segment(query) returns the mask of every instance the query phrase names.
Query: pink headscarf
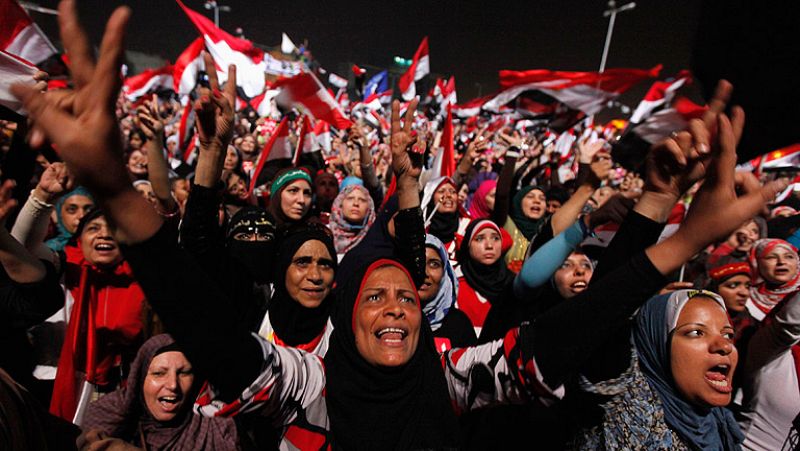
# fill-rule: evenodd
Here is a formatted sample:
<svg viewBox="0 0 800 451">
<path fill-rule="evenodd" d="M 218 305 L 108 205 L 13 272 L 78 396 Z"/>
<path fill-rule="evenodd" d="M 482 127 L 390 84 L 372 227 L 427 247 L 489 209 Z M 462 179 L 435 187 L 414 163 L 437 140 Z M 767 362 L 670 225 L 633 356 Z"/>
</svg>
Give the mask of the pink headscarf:
<svg viewBox="0 0 800 451">
<path fill-rule="evenodd" d="M 777 239 L 760 239 L 755 242 L 750 252 L 749 260 L 751 271 L 752 284 L 750 290 L 751 299 L 757 307 L 765 313 L 768 313 L 788 295 L 800 290 L 800 270 L 796 271 L 791 280 L 778 287 L 769 287 L 766 281 L 759 270 L 758 265 L 758 259 L 763 257 L 776 248 L 784 248 L 794 253 L 797 259 L 797 250 L 789 243 L 783 240 Z"/>
<path fill-rule="evenodd" d="M 474 194 L 469 208 L 469 212 L 471 219 L 483 219 L 488 218 L 493 211 L 487 207 L 486 198 L 490 191 L 496 188 L 497 184 L 497 180 L 486 180 L 480 184 L 478 188 Z"/>
</svg>

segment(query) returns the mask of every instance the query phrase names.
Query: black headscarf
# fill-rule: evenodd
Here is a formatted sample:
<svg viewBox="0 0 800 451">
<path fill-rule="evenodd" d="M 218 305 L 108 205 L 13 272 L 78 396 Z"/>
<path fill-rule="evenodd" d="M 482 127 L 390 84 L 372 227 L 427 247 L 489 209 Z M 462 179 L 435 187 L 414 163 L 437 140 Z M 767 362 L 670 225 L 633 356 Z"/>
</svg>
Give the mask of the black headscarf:
<svg viewBox="0 0 800 451">
<path fill-rule="evenodd" d="M 330 231 L 321 224 L 314 222 L 307 225 L 297 226 L 289 229 L 279 244 L 275 272 L 274 284 L 275 290 L 268 309 L 271 323 L 278 337 L 286 344 L 290 346 L 296 346 L 308 343 L 318 336 L 325 326 L 330 315 L 330 310 L 333 296 L 329 295 L 317 308 L 306 308 L 290 296 L 286 289 L 285 282 L 285 275 L 298 249 L 307 241 L 314 240 L 322 242 L 329 252 L 335 271 L 337 264 L 336 253 Z"/>
<path fill-rule="evenodd" d="M 378 259 L 363 265 L 337 289 L 336 305 L 332 314 L 334 329 L 329 350 L 325 358 L 327 405 L 335 449 L 438 449 L 458 447 L 458 426 L 448 393 L 447 386 L 428 322 L 422 319 L 417 350 L 407 364 L 394 368 L 378 367 L 367 362 L 357 350 L 353 328 L 353 316 L 364 280 L 377 268 L 388 266 L 398 267 L 412 280 L 405 268 L 394 259 Z"/>
<path fill-rule="evenodd" d="M 493 264 L 487 265 L 480 263 L 473 259 L 470 254 L 470 243 L 475 233 L 476 226 L 483 223 L 489 223 L 498 230 L 501 229 L 487 220 L 472 220 L 468 226 L 463 239 L 456 254 L 462 272 L 468 284 L 476 291 L 487 299 L 490 303 L 494 303 L 507 290 L 514 278 L 514 273 L 508 269 L 502 256 Z"/>
<path fill-rule="evenodd" d="M 240 262 L 257 283 L 262 284 L 269 282 L 273 275 L 274 254 L 277 246 L 275 223 L 268 212 L 263 209 L 252 206 L 247 206 L 239 210 L 231 219 L 227 236 L 227 243 L 231 256 Z M 241 241 L 234 239 L 235 235 L 242 232 L 255 233 L 269 239 L 262 241 Z"/>
<path fill-rule="evenodd" d="M 546 213 L 540 218 L 536 220 L 528 218 L 524 213 L 522 209 L 522 201 L 527 194 L 534 190 L 538 190 L 544 193 L 544 189 L 538 186 L 526 186 L 516 193 L 513 198 L 509 215 L 516 226 L 527 240 L 532 240 L 535 235 L 539 232 L 547 217 Z"/>
<path fill-rule="evenodd" d="M 450 184 L 455 187 L 454 182 L 448 177 L 442 177 L 429 181 L 426 185 L 423 194 L 423 198 L 424 218 L 428 218 L 433 213 L 426 231 L 438 238 L 444 243 L 450 243 L 455 237 L 456 232 L 458 231 L 460 215 L 458 209 L 451 213 L 433 212 L 437 204 L 434 199 L 436 190 L 445 184 Z"/>
</svg>

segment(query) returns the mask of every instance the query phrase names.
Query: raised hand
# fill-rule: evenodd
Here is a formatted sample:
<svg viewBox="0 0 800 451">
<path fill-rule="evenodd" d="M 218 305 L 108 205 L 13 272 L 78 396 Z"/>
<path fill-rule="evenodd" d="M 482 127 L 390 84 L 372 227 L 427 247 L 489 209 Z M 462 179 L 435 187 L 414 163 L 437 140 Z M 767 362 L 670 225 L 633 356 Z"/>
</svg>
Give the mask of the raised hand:
<svg viewBox="0 0 800 451">
<path fill-rule="evenodd" d="M 586 164 L 590 164 L 594 160 L 594 156 L 603 149 L 606 142 L 600 138 L 589 144 L 589 140 L 592 135 L 588 135 L 578 140 L 576 148 L 578 156 L 579 163 Z"/>
<path fill-rule="evenodd" d="M 140 128 L 148 139 L 158 141 L 159 143 L 163 142 L 164 132 L 164 125 L 161 119 L 157 96 L 154 94 L 150 101 L 145 101 L 143 105 L 138 107 L 136 113 L 137 122 Z"/>
<path fill-rule="evenodd" d="M 90 44 L 79 24 L 73 0 L 63 0 L 59 6 L 59 24 L 63 43 L 72 63 L 72 73 L 75 86 L 75 92 L 42 92 L 34 87 L 19 85 L 12 86 L 12 93 L 22 100 L 34 125 L 34 131 L 44 136 L 31 138 L 33 145 L 42 144 L 45 136 L 54 144 L 78 181 L 96 191 L 117 190 L 128 181 L 122 162 L 122 144 L 115 114 L 115 106 L 121 82 L 119 71 L 122 61 L 125 28 L 131 12 L 127 7 L 117 8 L 109 20 L 100 48 L 98 61 L 95 65 Z"/>
<path fill-rule="evenodd" d="M 603 182 L 609 178 L 613 164 L 610 153 L 604 151 L 602 152 L 597 152 L 594 154 L 590 164 L 590 172 L 587 181 L 596 187 L 599 187 Z"/>
<path fill-rule="evenodd" d="M 209 79 L 209 88 L 198 88 L 199 95 L 194 105 L 196 113 L 196 122 L 201 148 L 213 145 L 221 149 L 226 149 L 233 135 L 234 129 L 234 111 L 236 96 L 236 66 L 230 65 L 228 69 L 228 79 L 224 91 L 220 91 L 216 68 L 212 57 L 207 52 L 203 52 L 203 58 L 207 75 Z"/>
<path fill-rule="evenodd" d="M 415 147 L 418 141 L 418 137 L 412 133 L 412 129 L 414 113 L 418 104 L 418 99 L 414 99 L 409 103 L 402 125 L 399 113 L 400 106 L 399 101 L 395 100 L 392 104 L 391 127 L 390 145 L 392 157 L 392 168 L 394 173 L 398 178 L 398 184 L 402 181 L 416 184 L 421 172 L 421 158 L 422 154 L 419 153 L 419 147 Z M 417 154 L 412 158 L 411 153 Z M 426 149 L 422 148 L 423 153 Z"/>
<path fill-rule="evenodd" d="M 47 203 L 51 203 L 63 194 L 66 190 L 71 189 L 71 181 L 65 164 L 60 162 L 55 162 L 47 166 L 42 174 L 38 183 L 34 191 L 34 195 L 43 202 Z"/>
<path fill-rule="evenodd" d="M 724 111 L 732 91 L 732 85 L 723 79 L 718 84 L 715 94 L 709 104 L 709 108 L 701 119 L 693 119 L 689 124 L 688 130 L 675 133 L 669 138 L 653 145 L 646 161 L 646 179 L 645 190 L 666 195 L 676 199 L 696 182 L 704 177 L 711 157 L 710 143 L 714 140 L 717 128 L 717 117 Z M 738 144 L 744 125 L 744 111 L 736 106 L 732 112 L 732 130 L 734 142 Z"/>
</svg>

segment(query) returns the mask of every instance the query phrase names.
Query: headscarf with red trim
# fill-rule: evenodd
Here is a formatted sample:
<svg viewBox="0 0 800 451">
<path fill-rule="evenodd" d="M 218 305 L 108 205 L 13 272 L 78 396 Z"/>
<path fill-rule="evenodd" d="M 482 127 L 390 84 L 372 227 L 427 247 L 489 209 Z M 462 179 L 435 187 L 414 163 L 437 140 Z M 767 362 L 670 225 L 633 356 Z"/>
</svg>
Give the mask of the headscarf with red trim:
<svg viewBox="0 0 800 451">
<path fill-rule="evenodd" d="M 795 273 L 789 281 L 777 287 L 771 286 L 762 275 L 758 266 L 758 260 L 762 258 L 777 248 L 781 248 L 790 251 L 794 256 L 795 261 L 798 262 L 798 252 L 796 248 L 786 241 L 778 239 L 760 239 L 755 242 L 749 254 L 749 260 L 751 271 L 752 284 L 750 290 L 750 295 L 754 305 L 766 314 L 768 313 L 788 295 L 800 290 L 800 270 L 796 270 Z"/>
<path fill-rule="evenodd" d="M 507 232 L 490 220 L 472 220 L 467 228 L 463 239 L 456 254 L 462 272 L 469 286 L 486 298 L 490 303 L 494 303 L 506 290 L 515 277 L 514 273 L 507 268 L 503 257 L 513 244 L 513 240 Z M 501 237 L 500 250 L 500 257 L 490 266 L 474 260 L 470 252 L 470 244 L 473 238 L 484 229 L 491 229 L 497 232 Z"/>
</svg>

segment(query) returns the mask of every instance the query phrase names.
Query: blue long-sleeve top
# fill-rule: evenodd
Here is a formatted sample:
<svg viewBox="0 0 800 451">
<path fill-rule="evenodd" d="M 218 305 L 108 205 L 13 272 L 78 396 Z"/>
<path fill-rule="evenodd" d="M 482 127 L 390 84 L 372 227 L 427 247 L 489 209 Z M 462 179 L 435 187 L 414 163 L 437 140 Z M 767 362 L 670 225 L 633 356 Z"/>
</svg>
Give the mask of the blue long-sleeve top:
<svg viewBox="0 0 800 451">
<path fill-rule="evenodd" d="M 542 246 L 529 258 L 525 262 L 522 268 L 515 278 L 513 284 L 514 295 L 519 299 L 525 298 L 531 291 L 547 282 L 570 254 L 585 237 L 584 229 L 581 225 L 581 218 L 565 230 Z"/>
</svg>

